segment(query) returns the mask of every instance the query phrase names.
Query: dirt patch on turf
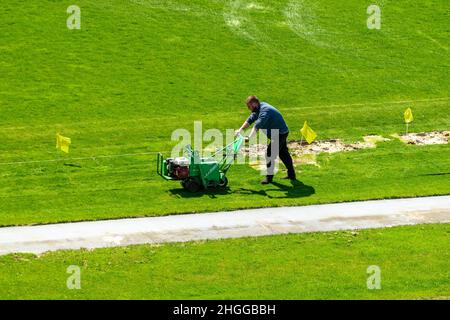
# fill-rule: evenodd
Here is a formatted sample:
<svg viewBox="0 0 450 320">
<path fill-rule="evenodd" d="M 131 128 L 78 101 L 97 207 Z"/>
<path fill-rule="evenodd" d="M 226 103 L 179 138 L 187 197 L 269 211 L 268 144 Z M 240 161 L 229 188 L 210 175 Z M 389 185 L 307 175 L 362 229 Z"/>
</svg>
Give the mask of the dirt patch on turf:
<svg viewBox="0 0 450 320">
<path fill-rule="evenodd" d="M 390 140 L 381 136 L 372 135 L 364 137 L 363 141 L 355 142 L 357 143 L 347 144 L 338 139 L 334 139 L 321 141 L 316 141 L 309 145 L 306 141 L 293 141 L 287 142 L 294 161 L 297 164 L 317 165 L 317 155 L 321 153 L 332 153 L 353 151 L 362 149 L 375 148 L 378 142 L 388 141 Z M 264 167 L 264 157 L 268 146 L 259 144 L 243 147 L 242 152 L 248 156 L 253 157 L 258 157 L 260 160 L 251 162 L 250 166 L 258 169 Z"/>
<path fill-rule="evenodd" d="M 390 141 L 391 140 L 377 135 L 368 135 L 363 138 L 363 141 L 359 141 L 355 143 L 345 143 L 338 139 L 333 139 L 321 141 L 316 141 L 309 145 L 306 141 L 289 141 L 288 145 L 295 164 L 306 165 L 317 165 L 317 155 L 321 153 L 330 153 L 347 152 L 365 149 L 376 148 L 378 142 Z M 436 132 L 418 133 L 411 133 L 407 135 L 392 135 L 392 137 L 399 139 L 405 143 L 413 145 L 425 145 L 448 144 L 450 136 L 450 131 L 434 131 Z M 265 156 L 267 145 L 256 144 L 244 147 L 241 152 L 255 160 L 250 161 L 250 166 L 258 170 L 263 170 L 265 167 Z"/>
<path fill-rule="evenodd" d="M 393 137 L 397 138 L 401 141 L 407 144 L 416 145 L 429 145 L 448 144 L 450 136 L 450 131 L 433 131 L 435 132 L 419 133 L 411 133 L 403 135 L 393 135 Z"/>
<path fill-rule="evenodd" d="M 376 145 L 378 142 L 389 141 L 389 139 L 384 138 L 381 136 L 369 135 L 371 136 L 365 136 L 363 141 L 355 142 L 357 143 L 347 144 L 338 139 L 327 140 L 323 141 L 317 141 L 310 144 L 304 141 L 292 141 L 288 144 L 291 151 L 295 155 L 315 154 L 326 153 L 330 153 L 345 152 L 363 149 L 376 148 Z"/>
</svg>

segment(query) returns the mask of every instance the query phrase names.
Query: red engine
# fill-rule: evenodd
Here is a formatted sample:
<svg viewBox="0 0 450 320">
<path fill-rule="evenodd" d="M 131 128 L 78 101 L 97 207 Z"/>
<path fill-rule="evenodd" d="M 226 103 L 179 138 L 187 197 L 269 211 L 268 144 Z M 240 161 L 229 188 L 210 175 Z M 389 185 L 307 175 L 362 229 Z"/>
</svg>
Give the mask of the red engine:
<svg viewBox="0 0 450 320">
<path fill-rule="evenodd" d="M 186 158 L 178 158 L 174 159 L 167 159 L 166 162 L 167 172 L 169 176 L 177 180 L 184 180 L 188 178 L 190 174 L 189 165 L 189 160 Z"/>
<path fill-rule="evenodd" d="M 175 177 L 176 177 L 181 180 L 183 180 L 189 177 L 189 167 L 177 167 L 175 170 Z"/>
</svg>

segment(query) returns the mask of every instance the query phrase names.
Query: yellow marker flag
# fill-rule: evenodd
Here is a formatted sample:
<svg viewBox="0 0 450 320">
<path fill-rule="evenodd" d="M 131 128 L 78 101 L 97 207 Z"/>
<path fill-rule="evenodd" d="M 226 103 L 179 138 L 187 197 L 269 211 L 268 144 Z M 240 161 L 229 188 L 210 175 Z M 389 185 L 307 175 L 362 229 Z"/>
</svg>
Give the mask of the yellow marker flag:
<svg viewBox="0 0 450 320">
<path fill-rule="evenodd" d="M 69 147 L 71 143 L 71 139 L 63 136 L 59 134 L 57 134 L 56 137 L 56 148 L 66 153 L 69 153 Z"/>
<path fill-rule="evenodd" d="M 301 128 L 301 133 L 307 142 L 310 144 L 317 138 L 317 134 L 310 128 L 306 120 L 302 129 Z"/>
<path fill-rule="evenodd" d="M 405 111 L 404 116 L 406 125 L 407 124 L 408 124 L 414 121 L 414 119 L 413 114 L 411 108 L 409 108 Z"/>
</svg>

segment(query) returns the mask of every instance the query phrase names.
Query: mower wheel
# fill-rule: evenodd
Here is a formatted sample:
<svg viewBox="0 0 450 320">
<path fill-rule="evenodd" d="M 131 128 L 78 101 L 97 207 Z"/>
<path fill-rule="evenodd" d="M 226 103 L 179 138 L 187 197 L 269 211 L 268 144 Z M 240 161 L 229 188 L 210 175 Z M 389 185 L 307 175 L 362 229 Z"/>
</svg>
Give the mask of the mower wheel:
<svg viewBox="0 0 450 320">
<path fill-rule="evenodd" d="M 192 193 L 198 192 L 201 188 L 201 184 L 197 181 L 192 179 L 189 179 L 182 182 L 182 184 L 183 188 L 188 191 Z"/>
<path fill-rule="evenodd" d="M 228 184 L 228 180 L 227 177 L 224 176 L 221 180 L 219 184 L 220 189 L 221 188 L 225 188 Z"/>
</svg>

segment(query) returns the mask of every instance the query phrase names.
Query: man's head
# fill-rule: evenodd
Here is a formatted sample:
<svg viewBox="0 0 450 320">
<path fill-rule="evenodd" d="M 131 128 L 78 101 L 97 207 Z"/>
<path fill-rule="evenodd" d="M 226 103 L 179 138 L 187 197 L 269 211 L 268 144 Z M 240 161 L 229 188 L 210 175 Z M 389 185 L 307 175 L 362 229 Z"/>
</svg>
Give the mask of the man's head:
<svg viewBox="0 0 450 320">
<path fill-rule="evenodd" d="M 249 96 L 246 100 L 246 104 L 249 110 L 253 112 L 260 106 L 260 102 L 258 98 L 255 96 Z"/>
</svg>

